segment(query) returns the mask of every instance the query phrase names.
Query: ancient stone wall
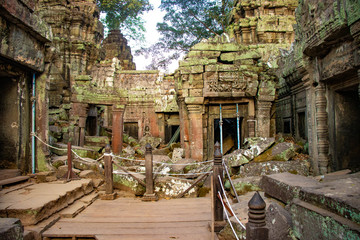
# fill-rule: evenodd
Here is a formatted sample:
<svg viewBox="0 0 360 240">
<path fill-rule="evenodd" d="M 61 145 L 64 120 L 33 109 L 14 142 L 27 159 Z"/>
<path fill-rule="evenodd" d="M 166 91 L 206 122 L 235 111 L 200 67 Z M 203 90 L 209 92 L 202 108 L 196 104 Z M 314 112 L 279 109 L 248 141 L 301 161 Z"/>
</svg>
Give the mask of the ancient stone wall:
<svg viewBox="0 0 360 240">
<path fill-rule="evenodd" d="M 291 123 L 291 134 L 307 139 L 309 146 L 309 152 L 313 160 L 312 164 L 315 174 L 346 168 L 359 169 L 359 165 L 350 159 L 359 154 L 358 147 L 353 146 L 360 143 L 359 137 L 352 138 L 350 133 L 345 130 L 345 125 L 354 130 L 357 129 L 356 122 L 360 115 L 360 109 L 354 105 L 359 105 L 359 60 L 360 8 L 357 2 L 344 0 L 332 1 L 303 0 L 299 2 L 296 16 L 297 24 L 294 48 L 288 52 L 283 51 L 283 58 L 280 64 L 281 71 L 279 75 L 282 79 L 280 87 L 281 94 L 277 103 L 278 129 L 282 133 L 287 118 Z M 305 135 L 301 136 L 302 125 L 305 125 Z M 291 105 L 291 115 L 282 109 L 287 109 Z M 338 108 L 348 101 L 347 107 Z M 349 120 L 344 124 L 343 117 Z M 305 116 L 298 115 L 303 112 Z M 302 108 L 300 112 L 298 105 Z"/>
<path fill-rule="evenodd" d="M 233 146 L 238 141 L 242 141 L 246 137 L 260 136 L 265 137 L 273 136 L 275 131 L 274 104 L 276 93 L 277 78 L 274 73 L 277 68 L 277 57 L 281 49 L 288 49 L 294 38 L 292 25 L 295 21 L 294 11 L 297 5 L 297 1 L 237 1 L 231 18 L 228 34 L 205 40 L 192 47 L 185 60 L 180 62 L 180 67 L 176 79 L 178 87 L 178 99 L 182 124 L 181 139 L 182 145 L 186 150 L 186 155 L 200 160 L 212 158 L 214 141 L 219 139 L 219 124 L 225 129 L 224 146 L 228 145 Z M 236 132 L 239 127 L 241 136 L 239 140 L 234 137 L 231 132 Z M 226 121 L 220 121 L 220 113 Z M 240 123 L 237 127 L 237 118 L 239 118 Z M 229 128 L 233 130 L 226 133 Z"/>
<path fill-rule="evenodd" d="M 42 83 L 38 78 L 40 73 L 46 69 L 46 44 L 52 39 L 52 33 L 49 27 L 34 11 L 34 3 L 29 1 L 10 0 L 0 2 L 0 60 L 1 96 L 0 100 L 1 110 L 1 119 L 2 125 L 0 129 L 1 151 L 3 156 L 0 168 L 19 168 L 24 172 L 28 172 L 32 170 L 31 166 L 30 137 L 32 123 L 31 110 L 32 103 L 36 103 L 36 110 L 39 110 L 38 101 L 38 89 L 36 92 L 37 98 L 31 98 L 33 88 L 32 83 L 35 76 L 37 89 Z M 41 117 L 35 116 L 36 123 L 38 123 Z M 36 131 L 42 129 L 37 126 Z"/>
<path fill-rule="evenodd" d="M 298 4 L 296 0 L 279 1 L 257 0 L 237 0 L 234 4 L 233 13 L 230 22 L 230 31 L 236 38 L 237 42 L 245 44 L 268 43 L 285 43 L 290 44 L 294 39 L 293 25 L 295 22 L 295 9 Z"/>
</svg>

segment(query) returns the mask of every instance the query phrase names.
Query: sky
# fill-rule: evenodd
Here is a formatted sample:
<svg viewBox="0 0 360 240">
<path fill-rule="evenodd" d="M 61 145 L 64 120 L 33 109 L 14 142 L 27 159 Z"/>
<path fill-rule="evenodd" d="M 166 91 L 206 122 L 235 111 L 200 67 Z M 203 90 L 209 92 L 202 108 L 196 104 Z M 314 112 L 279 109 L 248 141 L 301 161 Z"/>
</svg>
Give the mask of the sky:
<svg viewBox="0 0 360 240">
<path fill-rule="evenodd" d="M 160 36 L 160 35 L 156 28 L 157 23 L 162 21 L 165 14 L 164 12 L 160 11 L 159 6 L 162 0 L 150 0 L 149 2 L 154 6 L 154 10 L 148 12 L 143 15 L 143 19 L 146 21 L 145 24 L 146 33 L 145 34 L 145 41 L 144 45 L 140 46 L 135 41 L 129 40 L 128 41 L 132 51 L 133 59 L 136 64 L 136 70 L 145 70 L 147 65 L 151 62 L 151 59 L 147 59 L 143 56 L 136 56 L 134 52 L 142 47 L 148 47 L 153 44 L 157 42 Z M 178 62 L 176 61 L 169 66 L 169 72 L 172 72 L 178 68 Z"/>
</svg>

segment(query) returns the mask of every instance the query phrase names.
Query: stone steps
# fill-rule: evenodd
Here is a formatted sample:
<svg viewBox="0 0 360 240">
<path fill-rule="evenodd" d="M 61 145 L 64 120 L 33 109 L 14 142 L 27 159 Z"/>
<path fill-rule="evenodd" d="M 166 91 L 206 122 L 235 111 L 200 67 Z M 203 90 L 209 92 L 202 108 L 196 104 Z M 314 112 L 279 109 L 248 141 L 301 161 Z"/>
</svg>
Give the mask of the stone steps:
<svg viewBox="0 0 360 240">
<path fill-rule="evenodd" d="M 16 177 L 21 175 L 21 173 L 19 169 L 0 169 L 0 180 L 4 180 L 10 178 Z"/>
<path fill-rule="evenodd" d="M 15 218 L 19 218 L 24 226 L 34 225 L 45 219 L 49 218 L 50 216 L 73 203 L 76 200 L 93 191 L 93 183 L 91 179 L 82 179 L 77 181 L 65 182 L 58 181 L 56 182 L 35 184 L 18 190 L 3 194 L 0 199 L 0 217 Z"/>
<path fill-rule="evenodd" d="M 84 196 L 81 198 L 77 200 L 72 204 L 56 213 L 44 220 L 35 225 L 29 226 L 25 226 L 25 232 L 32 236 L 36 239 L 42 239 L 42 233 L 51 227 L 58 221 L 62 218 L 72 218 L 74 217 L 95 201 L 98 197 L 98 193 L 97 193 L 93 191 L 89 194 Z M 30 238 L 28 239 L 32 239 L 34 238 Z"/>
<path fill-rule="evenodd" d="M 14 177 L 6 179 L 0 181 L 0 188 L 1 190 L 4 186 L 11 185 L 27 181 L 30 177 L 28 176 L 16 176 L 18 177 Z"/>
</svg>

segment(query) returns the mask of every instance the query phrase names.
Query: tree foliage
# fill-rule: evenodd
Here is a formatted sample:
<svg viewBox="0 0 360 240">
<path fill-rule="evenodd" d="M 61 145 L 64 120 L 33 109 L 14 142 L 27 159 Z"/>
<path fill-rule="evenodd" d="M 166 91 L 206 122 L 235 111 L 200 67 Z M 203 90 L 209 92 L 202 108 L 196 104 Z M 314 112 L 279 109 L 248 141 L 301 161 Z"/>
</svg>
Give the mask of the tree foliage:
<svg viewBox="0 0 360 240">
<path fill-rule="evenodd" d="M 168 65 L 171 60 L 176 59 L 181 55 L 187 52 L 190 48 L 192 46 L 199 42 L 204 38 L 209 38 L 223 33 L 227 25 L 227 19 L 233 6 L 233 1 L 229 0 L 162 0 L 161 2 L 160 9 L 166 12 L 163 22 L 157 24 L 157 28 L 161 35 L 160 41 L 148 48 L 143 48 L 137 51 L 137 54 L 144 54 L 147 56 L 152 56 L 152 62 L 147 68 L 151 69 L 164 68 Z"/>
<path fill-rule="evenodd" d="M 102 20 L 106 27 L 110 30 L 117 29 L 121 29 L 123 33 L 128 33 L 127 35 L 133 38 L 137 38 L 141 37 L 143 32 L 145 31 L 144 26 L 144 22 L 141 17 L 142 13 L 147 11 L 152 10 L 152 6 L 149 2 L 149 0 L 97 0 L 98 6 L 101 12 L 106 14 L 104 19 Z"/>
</svg>

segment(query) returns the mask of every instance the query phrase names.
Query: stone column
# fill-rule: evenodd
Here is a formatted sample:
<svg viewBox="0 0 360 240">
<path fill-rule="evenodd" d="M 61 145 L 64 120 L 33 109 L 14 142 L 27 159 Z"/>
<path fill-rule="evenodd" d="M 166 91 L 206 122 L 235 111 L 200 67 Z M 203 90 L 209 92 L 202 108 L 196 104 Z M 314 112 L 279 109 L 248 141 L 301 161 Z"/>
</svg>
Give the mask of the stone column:
<svg viewBox="0 0 360 240">
<path fill-rule="evenodd" d="M 313 171 L 315 175 L 319 175 L 319 172 L 317 158 L 316 138 L 317 138 L 316 134 L 315 121 L 315 108 L 311 106 L 315 106 L 315 97 L 313 84 L 309 74 L 306 74 L 302 79 L 303 83 L 304 81 L 304 86 L 306 90 L 306 120 L 308 139 L 309 149 L 309 153 L 311 160 L 312 158 L 311 164 Z"/>
<path fill-rule="evenodd" d="M 74 126 L 74 130 L 73 135 L 72 144 L 76 146 L 80 146 L 81 143 L 84 144 L 85 132 L 85 126 L 87 115 L 88 104 L 80 103 L 75 103 L 77 102 L 73 103 L 72 102 L 70 113 L 70 120 L 71 118 L 75 124 L 76 119 L 78 121 L 76 126 Z M 83 129 L 82 134 L 81 133 L 81 128 Z M 83 138 L 81 141 L 81 134 Z"/>
<path fill-rule="evenodd" d="M 202 161 L 203 159 L 203 121 L 202 117 L 203 113 L 203 106 L 201 105 L 187 105 L 187 106 L 189 113 L 189 118 L 190 130 L 189 134 L 190 146 L 190 157 L 199 161 Z"/>
<path fill-rule="evenodd" d="M 248 126 L 248 137 L 255 137 L 255 128 L 256 124 L 255 115 L 255 111 L 254 100 L 250 100 L 248 104 L 248 118 L 247 122 Z"/>
<path fill-rule="evenodd" d="M 180 135 L 181 147 L 184 149 L 185 153 L 185 158 L 190 158 L 190 154 L 189 135 L 189 121 L 187 109 L 186 110 L 185 102 L 183 97 L 179 98 L 178 99 L 179 110 L 180 126 Z"/>
<path fill-rule="evenodd" d="M 257 43 L 256 30 L 256 26 L 251 26 L 251 43 Z"/>
<path fill-rule="evenodd" d="M 261 137 L 270 137 L 270 112 L 272 104 L 272 102 L 264 101 L 258 101 L 257 104 L 257 112 L 256 116 L 257 122 L 256 136 Z"/>
<path fill-rule="evenodd" d="M 86 121 L 86 117 L 82 116 L 80 116 L 79 119 L 79 133 L 80 131 L 79 138 L 79 146 L 83 147 L 85 143 L 85 133 Z"/>
<path fill-rule="evenodd" d="M 112 114 L 113 112 L 112 132 L 112 149 L 114 154 L 118 154 L 122 152 L 123 134 L 123 124 L 124 126 L 123 119 L 125 109 L 125 105 L 113 105 Z"/>
<path fill-rule="evenodd" d="M 146 149 L 145 157 L 146 177 L 146 192 L 143 197 L 142 200 L 143 201 L 157 201 L 158 199 L 157 195 L 154 192 L 153 170 L 153 162 L 152 147 L 148 142 L 145 147 Z"/>
<path fill-rule="evenodd" d="M 315 89 L 315 97 L 316 119 L 316 128 L 317 140 L 318 158 L 318 162 L 320 174 L 326 174 L 328 170 L 329 158 L 329 141 L 328 122 L 327 111 L 326 113 L 327 100 L 325 96 L 325 86 L 321 81 Z"/>
</svg>

